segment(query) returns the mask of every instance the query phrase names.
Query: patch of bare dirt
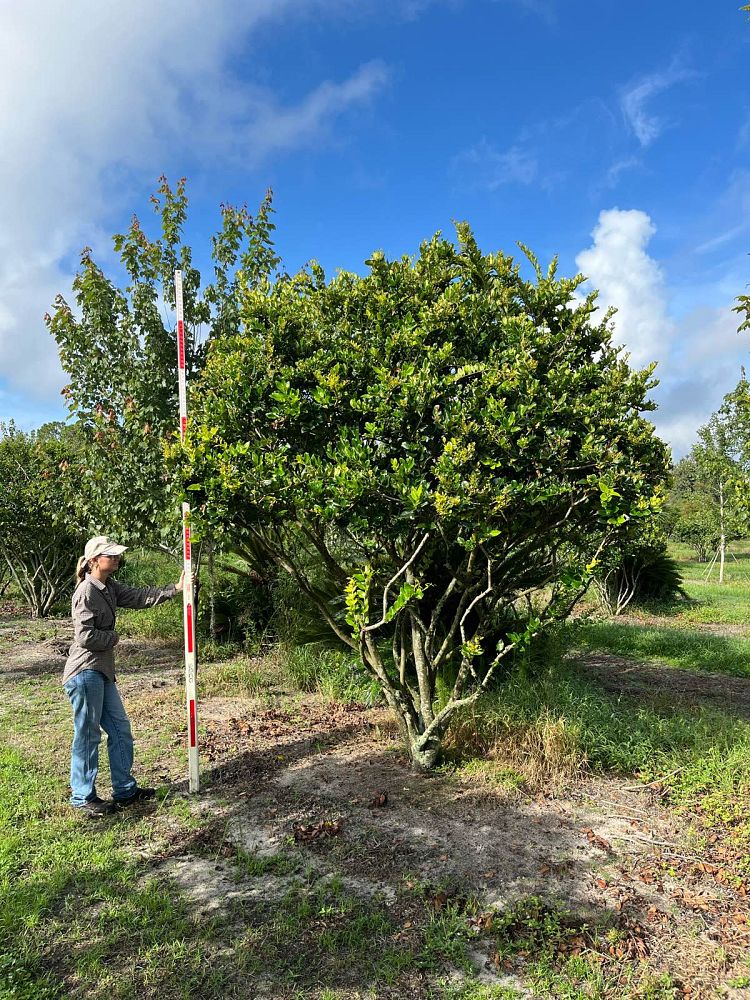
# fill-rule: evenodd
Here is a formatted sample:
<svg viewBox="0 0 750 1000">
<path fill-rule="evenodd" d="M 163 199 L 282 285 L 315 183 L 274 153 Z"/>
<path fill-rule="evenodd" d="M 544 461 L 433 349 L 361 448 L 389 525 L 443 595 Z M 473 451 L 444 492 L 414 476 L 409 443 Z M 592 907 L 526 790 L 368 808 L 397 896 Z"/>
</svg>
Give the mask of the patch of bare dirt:
<svg viewBox="0 0 750 1000">
<path fill-rule="evenodd" d="M 15 678 L 30 677 L 58 673 L 61 677 L 73 638 L 72 622 L 68 619 L 49 619 L 35 623 L 12 619 L 9 624 L 0 625 L 0 676 Z M 117 664 L 118 676 L 124 681 L 127 676 L 136 672 L 153 680 L 151 675 L 172 672 L 174 676 L 182 676 L 181 666 L 182 648 L 166 641 L 148 641 L 123 638 L 117 646 Z M 37 637 L 40 631 L 46 634 L 45 639 Z"/>
<path fill-rule="evenodd" d="M 680 705 L 693 707 L 710 706 L 746 719 L 750 719 L 750 679 L 733 677 L 722 674 L 700 673 L 666 665 L 650 666 L 632 658 L 606 653 L 576 654 L 576 661 L 582 664 L 591 672 L 606 691 L 617 695 L 621 694 L 638 698 L 666 698 Z"/>
</svg>

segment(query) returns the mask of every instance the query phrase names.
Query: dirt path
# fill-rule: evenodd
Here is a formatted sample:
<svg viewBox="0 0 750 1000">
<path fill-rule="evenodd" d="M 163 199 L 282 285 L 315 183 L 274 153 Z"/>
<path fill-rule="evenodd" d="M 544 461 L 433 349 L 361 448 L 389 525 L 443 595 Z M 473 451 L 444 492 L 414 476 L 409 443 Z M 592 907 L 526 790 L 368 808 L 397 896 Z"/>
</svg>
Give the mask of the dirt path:
<svg viewBox="0 0 750 1000">
<path fill-rule="evenodd" d="M 427 776 L 410 771 L 388 715 L 383 710 L 331 703 L 317 695 L 300 695 L 285 689 L 283 678 L 272 670 L 257 697 L 237 698 L 227 694 L 201 698 L 202 792 L 189 803 L 197 818 L 197 830 L 185 833 L 165 827 L 144 851 L 154 872 L 169 876 L 206 912 L 245 914 L 243 920 L 284 899 L 304 869 L 308 886 L 338 881 L 352 897 L 384 906 L 407 938 L 414 930 L 407 888 L 419 885 L 437 910 L 475 900 L 471 913 L 499 914 L 531 895 L 567 911 L 575 926 L 607 923 L 616 930 L 611 955 L 625 963 L 641 963 L 654 972 L 669 972 L 689 997 L 750 997 L 749 990 L 726 985 L 748 970 L 743 963 L 750 940 L 750 909 L 744 887 L 734 880 L 718 845 L 699 852 L 693 849 L 689 819 L 676 817 L 662 802 L 658 788 L 637 787 L 633 781 L 587 775 L 560 792 L 499 790 L 449 773 Z M 170 797 L 185 794 L 181 771 L 182 721 L 180 651 L 168 645 L 123 640 L 120 651 L 120 684 L 142 744 L 154 733 L 169 737 L 151 756 L 148 778 L 170 784 Z M 642 665 L 620 658 L 590 655 L 587 667 L 614 693 L 662 689 L 679 699 L 715 703 L 750 718 L 750 683 Z M 17 643 L 0 653 L 0 684 L 5 698 L 29 699 L 13 681 L 59 676 L 68 639 L 64 622 L 52 639 Z M 522 989 L 524 957 L 510 967 L 498 961 L 489 935 L 480 919 L 471 950 L 476 979 Z M 377 996 L 430 996 L 428 977 L 391 992 L 384 989 Z M 258 987 L 257 997 L 286 998 L 270 980 Z M 237 878 L 237 853 L 254 862 L 251 872 Z M 276 870 L 275 859 L 286 857 L 288 870 Z"/>
<path fill-rule="evenodd" d="M 597 679 L 604 689 L 613 694 L 654 699 L 668 700 L 680 706 L 709 706 L 729 713 L 750 721 L 750 680 L 726 675 L 692 671 L 661 664 L 657 666 L 645 664 L 633 658 L 607 653 L 587 653 L 575 656 Z"/>
</svg>

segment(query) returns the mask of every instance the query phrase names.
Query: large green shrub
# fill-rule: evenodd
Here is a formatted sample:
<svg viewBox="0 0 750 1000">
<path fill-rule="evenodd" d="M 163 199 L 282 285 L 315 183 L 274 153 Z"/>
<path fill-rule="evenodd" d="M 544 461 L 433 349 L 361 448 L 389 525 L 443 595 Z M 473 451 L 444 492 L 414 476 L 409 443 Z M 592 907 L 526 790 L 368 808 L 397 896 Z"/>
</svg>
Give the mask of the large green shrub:
<svg viewBox="0 0 750 1000">
<path fill-rule="evenodd" d="M 597 559 L 632 520 L 650 518 L 666 473 L 666 451 L 643 416 L 652 370 L 633 372 L 611 343 L 607 319 L 594 319 L 595 299 L 574 300 L 582 278 L 558 279 L 554 264 L 544 273 L 530 254 L 536 277 L 527 281 L 509 256 L 482 253 L 467 226 L 460 225 L 458 246 L 438 236 L 423 245 L 418 258 L 389 261 L 375 252 L 364 276 L 342 272 L 329 282 L 319 267 L 273 283 L 249 281 L 242 286 L 239 307 L 241 333 L 213 338 L 198 387 L 187 445 L 173 447 L 188 495 L 205 529 L 228 538 L 246 538 L 268 564 L 275 563 L 295 580 L 339 640 L 358 653 L 402 724 L 415 765 L 434 766 L 450 716 L 485 691 L 498 665 L 548 625 L 566 616 L 583 591 Z M 448 700 L 438 702 L 435 687 L 440 676 L 453 678 Z"/>
</svg>

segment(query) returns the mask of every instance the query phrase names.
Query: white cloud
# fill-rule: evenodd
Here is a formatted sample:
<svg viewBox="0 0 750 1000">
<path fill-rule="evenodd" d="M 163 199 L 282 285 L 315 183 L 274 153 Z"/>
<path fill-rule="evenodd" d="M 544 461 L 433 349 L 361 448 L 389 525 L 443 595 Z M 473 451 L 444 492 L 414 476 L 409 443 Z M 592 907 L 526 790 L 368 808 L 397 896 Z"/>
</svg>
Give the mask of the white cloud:
<svg viewBox="0 0 750 1000">
<path fill-rule="evenodd" d="M 723 278 L 697 289 L 693 301 L 677 320 L 674 316 L 675 304 L 685 298 L 681 289 L 668 287 L 659 263 L 646 252 L 656 228 L 647 214 L 638 210 L 623 211 L 617 208 L 603 211 L 593 232 L 593 245 L 576 256 L 576 264 L 587 277 L 591 286 L 599 289 L 599 306 L 616 308 L 614 340 L 631 352 L 631 364 L 641 366 L 657 360 L 656 376 L 661 382 L 652 393 L 658 408 L 651 416 L 660 436 L 671 444 L 676 458 L 686 453 L 695 441 L 697 429 L 719 408 L 724 395 L 736 386 L 742 365 L 750 361 L 748 339 L 737 334 L 738 318 L 732 309 L 733 301 Z"/>
<path fill-rule="evenodd" d="M 642 147 L 646 147 L 656 140 L 668 123 L 661 117 L 649 110 L 649 105 L 653 98 L 677 84 L 693 77 L 695 73 L 683 68 L 676 59 L 666 71 L 652 73 L 641 77 L 630 84 L 621 95 L 621 109 L 629 126 L 636 136 Z"/>
<path fill-rule="evenodd" d="M 658 370 L 661 383 L 653 393 L 659 408 L 652 417 L 660 435 L 671 444 L 677 458 L 687 452 L 695 441 L 697 431 L 721 405 L 724 395 L 734 389 L 739 379 L 742 366 L 748 366 L 748 338 L 738 333 L 738 316 L 733 312 L 731 299 L 721 306 L 698 305 L 676 322 L 677 334 L 672 343 L 672 350 Z M 724 294 L 720 286 L 704 289 L 704 298 L 711 299 Z"/>
<path fill-rule="evenodd" d="M 696 411 L 687 416 L 665 419 L 659 411 L 649 416 L 655 426 L 658 437 L 670 445 L 674 462 L 678 460 L 689 452 L 692 446 L 697 440 L 697 428 L 706 423 L 711 414 L 712 410 L 702 412 Z"/>
<path fill-rule="evenodd" d="M 704 306 L 695 309 L 681 321 L 681 342 L 678 357 L 687 371 L 703 370 L 707 364 L 712 366 L 729 364 L 734 371 L 738 371 L 738 362 L 747 355 L 749 345 L 747 337 L 738 333 L 739 319 L 730 304 L 723 307 L 712 307 Z"/>
<path fill-rule="evenodd" d="M 668 353 L 674 333 L 674 324 L 667 314 L 663 275 L 657 262 L 646 253 L 646 248 L 656 229 L 646 213 L 636 210 L 624 211 L 616 208 L 601 212 L 593 234 L 593 245 L 576 256 L 576 264 L 589 280 L 590 285 L 598 289 L 600 307 L 616 307 L 618 311 L 614 318 L 615 342 L 624 346 L 630 354 L 633 365 L 643 365 L 663 359 Z"/>
<path fill-rule="evenodd" d="M 498 151 L 483 138 L 476 145 L 458 154 L 452 161 L 452 170 L 472 186 L 493 191 L 505 185 L 514 183 L 529 184 L 534 180 L 537 174 L 537 161 L 529 151 L 521 146 L 515 145 L 504 151 Z"/>
<path fill-rule="evenodd" d="M 53 344 L 41 321 L 56 292 L 70 288 L 70 259 L 84 243 L 94 244 L 128 200 L 135 183 L 158 176 L 167 164 L 203 157 L 238 156 L 253 163 L 275 152 L 316 143 L 344 111 L 368 101 L 386 84 L 387 70 L 380 62 L 366 64 L 342 81 L 324 81 L 291 106 L 267 89 L 243 87 L 231 74 L 230 65 L 260 25 L 269 20 L 346 7 L 351 0 L 255 0 L 239 5 L 223 0 L 207 5 L 199 0 L 134 0 L 118 7 L 92 0 L 63 5 L 56 0 L 36 0 L 27 4 L 2 3 L 0 11 L 0 145 L 0 303 L 0 384 L 33 392 L 41 399 L 56 393 L 63 381 Z"/>
</svg>

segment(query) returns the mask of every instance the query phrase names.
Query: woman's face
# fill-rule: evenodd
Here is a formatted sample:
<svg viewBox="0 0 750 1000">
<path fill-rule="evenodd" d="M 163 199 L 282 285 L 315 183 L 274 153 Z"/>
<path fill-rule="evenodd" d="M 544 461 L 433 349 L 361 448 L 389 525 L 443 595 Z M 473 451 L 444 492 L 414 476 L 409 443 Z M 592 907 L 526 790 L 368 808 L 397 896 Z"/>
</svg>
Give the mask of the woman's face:
<svg viewBox="0 0 750 1000">
<path fill-rule="evenodd" d="M 92 560 L 92 564 L 101 572 L 105 574 L 110 575 L 116 571 L 120 562 L 120 555 L 101 555 L 96 557 Z"/>
</svg>

